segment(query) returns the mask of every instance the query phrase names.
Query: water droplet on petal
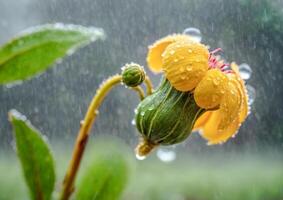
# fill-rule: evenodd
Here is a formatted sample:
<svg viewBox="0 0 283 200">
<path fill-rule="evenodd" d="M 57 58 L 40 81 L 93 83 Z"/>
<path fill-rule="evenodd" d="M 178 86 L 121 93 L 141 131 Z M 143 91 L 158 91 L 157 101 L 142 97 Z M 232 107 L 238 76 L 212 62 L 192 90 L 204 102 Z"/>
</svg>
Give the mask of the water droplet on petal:
<svg viewBox="0 0 283 200">
<path fill-rule="evenodd" d="M 191 36 L 193 40 L 197 42 L 201 42 L 202 38 L 201 33 L 199 29 L 192 27 L 188 27 L 190 28 L 186 28 L 183 32 L 183 34 L 185 34 Z"/>
<path fill-rule="evenodd" d="M 242 79 L 246 80 L 250 78 L 252 73 L 252 69 L 251 68 L 248 64 L 244 63 L 243 63 L 239 65 L 239 72 Z"/>
<path fill-rule="evenodd" d="M 246 85 L 247 92 L 248 96 L 248 104 L 249 106 L 252 105 L 256 97 L 256 92 L 255 88 L 250 85 Z"/>
<path fill-rule="evenodd" d="M 176 154 L 174 150 L 173 150 L 171 146 L 171 148 L 169 147 L 162 147 L 158 149 L 156 154 L 159 159 L 164 162 L 171 162 L 175 160 L 176 158 Z"/>
</svg>

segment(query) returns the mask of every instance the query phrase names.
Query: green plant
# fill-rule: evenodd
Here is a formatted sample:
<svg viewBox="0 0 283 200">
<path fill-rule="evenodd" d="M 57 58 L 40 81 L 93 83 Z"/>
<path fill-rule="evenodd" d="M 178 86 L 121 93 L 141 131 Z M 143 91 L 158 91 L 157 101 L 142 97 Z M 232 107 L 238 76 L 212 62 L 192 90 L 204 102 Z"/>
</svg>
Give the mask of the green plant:
<svg viewBox="0 0 283 200">
<path fill-rule="evenodd" d="M 96 40 L 104 38 L 104 34 L 102 29 L 90 27 L 89 28 L 76 25 L 66 25 L 58 23 L 40 26 L 27 30 L 0 48 L 0 84 L 13 84 L 30 78 L 43 72 L 53 64 L 66 55 L 70 55 L 80 48 Z M 19 157 L 26 182 L 30 192 L 30 198 L 37 200 L 48 200 L 52 198 L 55 182 L 55 171 L 53 155 L 43 135 L 35 128 L 31 124 L 24 115 L 15 110 L 9 111 L 9 119 L 13 126 L 14 130 L 18 157 Z M 80 184 L 77 195 L 85 199 L 100 199 L 101 195 L 105 199 L 114 199 L 119 197 L 125 186 L 127 178 L 128 163 L 124 158 L 123 154 L 116 152 L 115 158 L 111 159 L 113 155 L 109 155 L 105 153 L 93 164 Z M 68 172 L 63 183 L 63 190 L 61 199 L 68 199 L 73 191 L 74 187 L 73 183 L 82 155 L 90 128 L 90 125 L 93 121 L 97 113 L 92 111 L 96 110 L 105 95 L 112 86 L 121 81 L 121 76 L 117 76 L 109 80 L 102 89 L 98 91 L 97 98 L 94 98 L 94 104 L 90 108 L 85 121 L 82 125 L 81 132 L 84 132 L 82 141 L 78 138 L 79 144 L 76 145 L 74 153 L 81 152 L 81 154 L 72 160 L 69 170 L 71 177 Z M 144 95 L 139 87 L 135 87 L 134 90 L 138 91 L 140 95 Z M 114 175 L 117 169 L 120 176 Z M 114 194 L 109 196 L 108 193 Z M 75 168 L 75 172 L 71 171 Z M 92 179 L 88 179 L 90 175 Z M 78 163 L 76 159 L 79 159 Z"/>
<path fill-rule="evenodd" d="M 98 110 L 104 99 L 111 89 L 117 85 L 124 84 L 129 88 L 137 92 L 141 100 L 136 111 L 136 123 L 141 136 L 141 140 L 136 149 L 137 158 L 143 159 L 151 150 L 160 145 L 170 145 L 182 142 L 190 135 L 193 129 L 204 129 L 203 137 L 208 140 L 208 144 L 218 144 L 226 141 L 235 134 L 240 125 L 246 118 L 248 114 L 248 97 L 243 79 L 240 76 L 238 67 L 235 63 L 227 64 L 219 57 L 215 55 L 221 48 L 209 52 L 208 47 L 200 43 L 199 39 L 192 35 L 184 33 L 168 36 L 159 40 L 150 47 L 147 59 L 150 69 L 156 72 L 164 71 L 164 79 L 158 88 L 154 91 L 150 80 L 142 67 L 134 63 L 126 64 L 122 69 L 122 73 L 110 77 L 101 84 L 94 96 L 80 125 L 70 162 L 65 175 L 59 200 L 68 200 L 75 191 L 75 180 L 78 173 L 92 127 L 98 114 Z M 12 82 L 25 80 L 45 70 L 55 61 L 67 54 L 72 54 L 77 48 L 104 37 L 102 30 L 94 28 L 87 28 L 80 26 L 56 24 L 38 27 L 27 31 L 1 48 L 0 53 L 0 83 L 5 84 Z M 14 128 L 17 150 L 22 166 L 26 182 L 29 188 L 32 199 L 43 200 L 51 199 L 55 181 L 55 172 L 52 155 L 43 137 L 30 123 L 25 116 L 12 109 L 9 113 L 9 118 Z M 125 181 L 122 177 L 126 177 L 127 171 L 127 165 L 122 155 L 118 155 L 114 158 L 103 155 L 100 160 L 95 162 L 82 180 L 76 195 L 80 199 L 117 199 L 125 186 Z M 140 86 L 144 81 L 147 93 L 144 93 L 144 89 Z M 118 177 L 115 172 L 119 173 Z"/>
</svg>

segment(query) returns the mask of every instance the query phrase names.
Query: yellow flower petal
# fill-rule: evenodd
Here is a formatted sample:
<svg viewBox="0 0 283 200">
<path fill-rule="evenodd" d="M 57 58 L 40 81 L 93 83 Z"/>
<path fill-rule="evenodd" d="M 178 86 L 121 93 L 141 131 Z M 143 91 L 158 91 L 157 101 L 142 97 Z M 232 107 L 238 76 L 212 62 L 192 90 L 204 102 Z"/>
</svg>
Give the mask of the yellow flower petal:
<svg viewBox="0 0 283 200">
<path fill-rule="evenodd" d="M 213 112 L 212 111 L 208 111 L 204 113 L 203 113 L 196 121 L 193 128 L 193 131 L 197 130 L 205 125 L 207 121 L 208 121 L 210 117 Z"/>
<path fill-rule="evenodd" d="M 147 62 L 149 67 L 152 71 L 157 73 L 162 71 L 162 65 L 163 67 L 162 60 L 162 55 L 167 46 L 177 41 L 190 40 L 190 38 L 188 35 L 178 34 L 174 34 L 163 38 L 157 41 L 152 45 L 149 47 L 149 51 L 147 57 Z"/>
<path fill-rule="evenodd" d="M 248 115 L 249 111 L 248 101 L 248 97 L 247 90 L 246 91 L 245 83 L 243 79 L 241 79 L 239 72 L 238 65 L 236 63 L 232 62 L 231 64 L 231 68 L 235 73 L 236 78 L 237 76 L 237 81 L 238 81 L 241 87 L 241 91 L 243 96 L 243 102 L 241 111 L 239 121 L 239 123 L 241 123 L 245 120 Z"/>
<path fill-rule="evenodd" d="M 225 129 L 240 116 L 241 109 L 243 100 L 243 98 L 240 84 L 239 83 L 234 75 L 229 75 L 229 83 L 228 81 L 227 89 L 222 99 L 220 106 L 221 117 L 221 121 L 218 128 L 221 130 Z"/>
<path fill-rule="evenodd" d="M 239 123 L 237 118 L 233 123 L 232 123 L 225 129 L 220 131 L 217 127 L 221 122 L 221 114 L 220 110 L 216 110 L 218 111 L 212 111 L 212 112 L 206 123 L 203 127 L 202 129 L 201 136 L 207 140 L 208 145 L 217 144 L 219 144 L 225 142 L 231 137 L 236 134 L 237 131 L 239 127 Z"/>
<path fill-rule="evenodd" d="M 206 46 L 192 40 L 180 40 L 182 41 L 177 41 L 171 44 L 164 50 L 162 62 L 163 64 L 163 68 L 166 77 L 174 88 L 180 91 L 189 91 L 195 88 L 197 84 L 201 81 L 208 69 L 208 64 L 209 52 Z"/>
<path fill-rule="evenodd" d="M 199 106 L 206 109 L 212 109 L 218 106 L 220 106 L 219 105 L 226 90 L 227 82 L 228 84 L 228 79 L 226 75 L 224 73 L 217 69 L 213 69 L 208 71 L 204 77 L 197 86 L 194 91 L 194 98 L 198 106 Z"/>
</svg>

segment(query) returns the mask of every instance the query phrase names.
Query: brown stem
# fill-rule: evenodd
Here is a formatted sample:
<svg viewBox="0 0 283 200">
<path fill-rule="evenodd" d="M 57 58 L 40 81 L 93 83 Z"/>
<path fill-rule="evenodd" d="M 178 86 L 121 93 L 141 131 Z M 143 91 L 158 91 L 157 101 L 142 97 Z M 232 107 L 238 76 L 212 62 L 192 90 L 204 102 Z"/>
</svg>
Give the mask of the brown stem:
<svg viewBox="0 0 283 200">
<path fill-rule="evenodd" d="M 74 190 L 74 182 L 77 172 L 79 168 L 80 164 L 88 139 L 92 125 L 93 124 L 98 113 L 97 109 L 101 104 L 103 100 L 109 91 L 117 84 L 121 82 L 121 77 L 120 75 L 116 75 L 112 77 L 111 77 L 104 82 L 97 91 L 88 108 L 85 118 L 81 123 L 81 125 L 75 144 L 71 160 L 66 174 L 64 180 L 62 193 L 60 199 L 63 200 L 68 200 Z"/>
</svg>

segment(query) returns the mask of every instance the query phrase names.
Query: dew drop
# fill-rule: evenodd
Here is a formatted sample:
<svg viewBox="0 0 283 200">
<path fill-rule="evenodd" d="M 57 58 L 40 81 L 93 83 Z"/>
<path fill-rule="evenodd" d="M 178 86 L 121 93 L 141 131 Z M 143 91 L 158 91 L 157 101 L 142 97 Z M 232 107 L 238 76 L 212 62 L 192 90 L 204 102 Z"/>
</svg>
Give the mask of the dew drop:
<svg viewBox="0 0 283 200">
<path fill-rule="evenodd" d="M 136 122 L 134 118 L 131 122 L 131 123 L 134 127 L 136 124 Z"/>
<path fill-rule="evenodd" d="M 251 67 L 247 64 L 245 63 L 243 63 L 239 65 L 239 72 L 242 79 L 247 80 L 251 77 L 252 71 Z"/>
<path fill-rule="evenodd" d="M 22 81 L 14 81 L 14 82 L 6 84 L 5 87 L 9 89 L 9 88 L 13 88 L 14 87 L 22 84 L 24 82 Z"/>
<path fill-rule="evenodd" d="M 141 113 L 141 116 L 144 116 L 145 114 L 145 112 L 143 110 Z"/>
<path fill-rule="evenodd" d="M 255 88 L 250 85 L 246 85 L 247 92 L 248 96 L 248 104 L 249 106 L 253 104 L 256 97 L 256 92 Z"/>
<path fill-rule="evenodd" d="M 173 50 L 172 49 L 169 53 L 171 54 L 169 55 L 172 55 L 176 52 Z"/>
<path fill-rule="evenodd" d="M 158 149 L 156 154 L 159 159 L 163 162 L 171 162 L 175 160 L 176 158 L 176 154 L 174 150 L 171 149 L 173 148 L 166 147 L 162 147 Z"/>
<path fill-rule="evenodd" d="M 190 28 L 186 28 L 183 32 L 183 34 L 185 34 L 191 36 L 193 40 L 197 42 L 201 42 L 202 38 L 201 33 L 199 29 L 192 27 L 188 27 Z"/>
<path fill-rule="evenodd" d="M 151 106 L 147 109 L 150 111 L 152 111 L 154 108 L 154 106 Z"/>
<path fill-rule="evenodd" d="M 137 114 L 138 113 L 138 109 L 134 109 L 134 113 Z"/>
<path fill-rule="evenodd" d="M 188 66 L 187 68 L 186 66 L 186 70 L 189 72 L 192 71 L 192 67 Z"/>
<path fill-rule="evenodd" d="M 146 157 L 147 156 L 142 156 L 137 153 L 136 155 L 136 159 L 140 160 L 144 160 Z"/>
<path fill-rule="evenodd" d="M 216 78 L 215 80 L 214 78 L 213 83 L 215 86 L 219 85 L 219 82 Z"/>
</svg>

